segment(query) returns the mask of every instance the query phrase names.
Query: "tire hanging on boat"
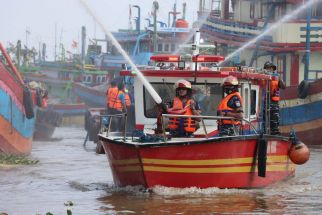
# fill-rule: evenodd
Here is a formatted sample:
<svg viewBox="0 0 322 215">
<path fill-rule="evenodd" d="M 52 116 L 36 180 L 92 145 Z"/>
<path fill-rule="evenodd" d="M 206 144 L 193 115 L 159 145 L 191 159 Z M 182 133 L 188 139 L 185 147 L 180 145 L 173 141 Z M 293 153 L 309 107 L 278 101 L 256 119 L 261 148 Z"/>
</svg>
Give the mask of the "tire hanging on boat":
<svg viewBox="0 0 322 215">
<path fill-rule="evenodd" d="M 23 92 L 23 105 L 25 110 L 25 114 L 27 119 L 30 119 L 34 117 L 34 106 L 32 98 L 32 95 L 30 91 L 27 87 L 24 87 Z"/>
<path fill-rule="evenodd" d="M 309 82 L 305 80 L 303 80 L 298 86 L 297 91 L 298 89 L 298 97 L 302 99 L 305 99 L 307 97 L 309 88 Z"/>
</svg>

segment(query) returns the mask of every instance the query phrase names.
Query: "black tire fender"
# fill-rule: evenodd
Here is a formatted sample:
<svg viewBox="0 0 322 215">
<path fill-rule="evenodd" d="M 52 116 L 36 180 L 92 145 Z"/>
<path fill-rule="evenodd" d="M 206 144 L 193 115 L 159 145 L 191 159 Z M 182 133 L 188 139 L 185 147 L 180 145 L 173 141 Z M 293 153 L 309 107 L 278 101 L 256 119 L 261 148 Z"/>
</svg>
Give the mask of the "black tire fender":
<svg viewBox="0 0 322 215">
<path fill-rule="evenodd" d="M 30 91 L 27 87 L 24 87 L 23 92 L 23 104 L 25 111 L 26 118 L 29 119 L 33 118 L 35 116 L 34 113 L 34 106 L 31 92 Z"/>
<path fill-rule="evenodd" d="M 305 99 L 307 97 L 309 89 L 309 82 L 305 80 L 303 80 L 298 86 L 297 90 L 298 92 L 298 97 L 302 99 Z"/>
</svg>

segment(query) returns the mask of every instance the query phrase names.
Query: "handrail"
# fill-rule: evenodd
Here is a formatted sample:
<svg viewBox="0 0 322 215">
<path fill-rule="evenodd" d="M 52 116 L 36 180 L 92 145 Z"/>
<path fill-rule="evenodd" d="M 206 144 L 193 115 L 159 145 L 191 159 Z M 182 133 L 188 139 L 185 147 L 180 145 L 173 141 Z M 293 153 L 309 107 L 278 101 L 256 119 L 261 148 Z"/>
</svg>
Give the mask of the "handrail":
<svg viewBox="0 0 322 215">
<path fill-rule="evenodd" d="M 161 121 L 164 140 L 166 143 L 167 137 L 166 139 L 165 129 L 166 127 L 164 123 L 165 122 L 163 118 L 165 117 L 167 118 L 171 117 L 186 118 L 196 118 L 201 119 L 202 125 L 206 138 L 207 139 L 209 138 L 205 123 L 204 124 L 204 119 L 222 120 L 223 119 L 234 120 L 243 121 L 247 123 L 253 130 L 257 135 L 258 133 L 256 129 L 253 124 L 252 126 L 251 121 L 244 119 L 238 119 L 233 117 L 213 116 L 192 115 L 187 115 L 169 114 L 162 114 Z M 112 120 L 113 117 L 117 117 L 119 118 L 124 117 L 125 119 L 124 128 L 123 132 L 124 142 L 126 141 L 126 135 L 127 131 L 126 127 L 127 123 L 127 114 L 125 113 L 121 113 L 119 114 L 110 114 L 100 115 L 100 128 L 99 133 L 101 134 L 103 133 L 102 128 L 102 118 L 105 117 L 109 117 L 109 123 L 107 133 L 106 132 L 106 137 L 108 136 L 110 131 Z"/>
<path fill-rule="evenodd" d="M 102 118 L 105 117 L 109 117 L 109 124 L 107 132 L 106 137 L 108 136 L 110 131 L 112 120 L 113 117 L 124 118 L 125 118 L 123 134 L 124 139 L 124 143 L 126 141 L 127 123 L 127 113 L 122 113 L 118 114 L 112 114 L 100 115 L 100 128 L 99 133 L 102 134 Z"/>
<path fill-rule="evenodd" d="M 162 114 L 162 116 L 161 120 L 163 133 L 164 139 L 166 142 L 165 127 L 163 117 L 167 117 L 168 118 L 172 117 L 185 118 L 196 118 L 201 119 L 203 128 L 206 136 L 206 139 L 208 139 L 208 135 L 206 127 L 204 121 L 204 119 L 223 120 L 222 119 L 232 120 L 236 120 L 245 122 L 252 128 L 256 135 L 258 133 L 255 127 L 251 123 L 249 120 L 243 119 L 238 119 L 233 117 L 215 116 L 211 116 L 193 115 L 187 115 L 169 114 Z"/>
</svg>

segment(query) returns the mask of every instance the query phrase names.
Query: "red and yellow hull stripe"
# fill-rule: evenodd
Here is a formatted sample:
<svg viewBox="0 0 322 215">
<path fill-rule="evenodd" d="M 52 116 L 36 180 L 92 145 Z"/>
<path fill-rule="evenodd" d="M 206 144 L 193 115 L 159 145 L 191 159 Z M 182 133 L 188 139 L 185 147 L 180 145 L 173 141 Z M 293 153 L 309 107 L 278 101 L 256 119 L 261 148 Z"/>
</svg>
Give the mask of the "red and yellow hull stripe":
<svg viewBox="0 0 322 215">
<path fill-rule="evenodd" d="M 253 168 L 258 165 L 254 161 L 254 157 L 246 157 L 244 158 L 220 159 L 198 160 L 177 160 L 142 158 L 142 166 L 139 159 L 112 160 L 112 165 L 120 172 L 131 172 L 142 171 L 142 168 L 146 172 L 153 172 L 176 173 L 243 173 L 256 172 L 258 168 Z M 268 172 L 273 171 L 283 172 L 284 171 L 295 171 L 295 165 L 291 163 L 287 155 L 272 155 L 267 157 L 267 165 L 266 169 Z"/>
</svg>

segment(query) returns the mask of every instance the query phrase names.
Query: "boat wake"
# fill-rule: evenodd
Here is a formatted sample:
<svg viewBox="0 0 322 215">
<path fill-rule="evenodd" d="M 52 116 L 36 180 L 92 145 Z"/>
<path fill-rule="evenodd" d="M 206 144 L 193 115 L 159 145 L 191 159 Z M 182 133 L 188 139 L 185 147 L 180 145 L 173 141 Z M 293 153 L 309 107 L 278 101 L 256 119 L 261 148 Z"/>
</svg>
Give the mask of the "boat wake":
<svg viewBox="0 0 322 215">
<path fill-rule="evenodd" d="M 215 187 L 208 188 L 202 189 L 196 187 L 184 188 L 177 188 L 160 186 L 156 186 L 152 188 L 152 192 L 158 195 L 175 196 L 191 195 L 195 194 L 199 195 L 203 195 L 222 194 L 232 194 L 247 193 L 251 192 L 250 190 L 240 189 L 222 189 Z"/>
</svg>

